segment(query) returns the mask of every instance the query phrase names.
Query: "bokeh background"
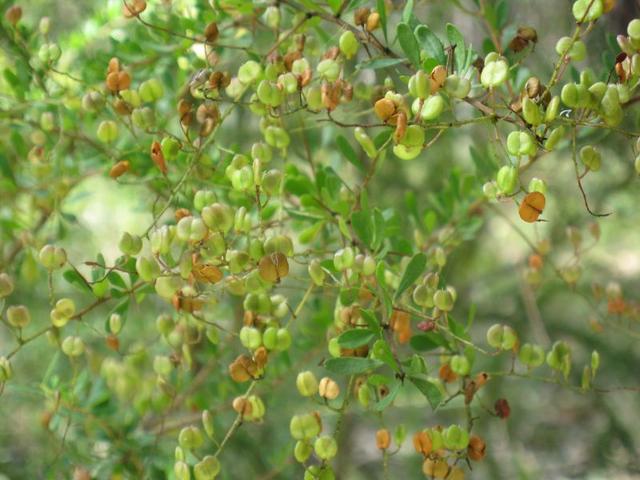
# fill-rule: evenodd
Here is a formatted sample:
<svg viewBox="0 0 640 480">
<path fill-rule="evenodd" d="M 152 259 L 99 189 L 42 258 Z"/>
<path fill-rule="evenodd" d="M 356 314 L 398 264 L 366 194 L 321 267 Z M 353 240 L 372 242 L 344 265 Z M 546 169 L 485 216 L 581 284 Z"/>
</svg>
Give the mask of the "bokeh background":
<svg viewBox="0 0 640 480">
<path fill-rule="evenodd" d="M 594 348 L 602 354 L 602 365 L 595 384 L 604 389 L 640 385 L 640 327 L 631 320 L 601 319 L 607 310 L 590 304 L 592 283 L 618 282 L 630 302 L 640 298 L 640 188 L 633 167 L 633 139 L 605 131 L 592 131 L 582 141 L 598 142 L 603 153 L 603 171 L 588 176 L 584 183 L 594 210 L 615 212 L 600 220 L 587 214 L 576 186 L 571 158 L 566 149 L 546 157 L 525 174 L 547 180 L 549 191 L 545 223 L 522 227 L 511 205 L 496 204 L 481 211 L 481 218 L 449 258 L 445 277 L 459 290 L 456 311 L 462 316 L 475 307 L 473 338 L 483 346 L 486 328 L 494 322 L 509 323 L 525 338 L 548 347 L 555 340 L 566 340 L 574 350 L 571 383 L 579 386 L 580 372 Z M 25 347 L 14 361 L 15 377 L 0 396 L 0 471 L 5 479 L 67 478 L 77 464 L 89 466 L 95 478 L 136 478 L 136 466 L 144 465 L 152 478 L 162 478 L 170 471 L 178 428 L 198 420 L 200 404 L 210 405 L 216 413 L 216 425 L 221 433 L 234 417 L 228 406 L 238 389 L 226 381 L 226 361 L 234 355 L 219 345 L 216 358 L 196 380 L 197 395 L 164 415 L 137 413 L 136 395 L 113 395 L 104 380 L 93 381 L 107 352 L 98 333 L 94 333 L 93 354 L 87 356 L 87 369 L 74 369 L 78 406 L 68 408 L 43 429 L 43 415 L 52 408 L 52 391 L 69 381 L 69 364 L 44 338 Z M 508 398 L 513 412 L 505 422 L 480 411 L 476 426 L 488 443 L 488 458 L 475 466 L 471 479 L 640 479 L 640 392 L 621 390 L 608 393 L 580 392 L 562 386 L 521 378 L 494 378 L 481 392 L 489 410 L 497 397 Z M 331 307 L 317 298 L 297 321 L 293 351 L 271 371 L 260 390 L 268 409 L 268 422 L 241 429 L 222 456 L 225 479 L 301 478 L 301 470 L 289 459 L 293 443 L 287 429 L 291 413 L 301 408 L 294 384 L 294 373 L 304 368 L 320 370 L 317 364 L 326 354 L 322 347 L 325 328 L 332 320 Z M 152 60 L 136 69 L 136 75 L 160 75 L 169 85 L 181 85 L 191 72 L 176 69 L 177 52 L 160 37 L 121 20 L 118 1 L 23 1 L 25 21 L 35 23 L 44 15 L 51 17 L 52 35 L 63 46 L 62 70 L 83 71 L 83 77 L 98 82 L 108 50 L 124 36 L 135 35 L 139 40 L 135 54 Z M 77 266 L 101 252 L 109 264 L 119 255 L 117 244 L 121 232 L 142 233 L 151 220 L 148 188 L 138 185 L 123 186 L 98 173 L 75 183 L 54 221 L 45 226 L 44 236 L 62 234 L 62 243 Z M 434 195 L 451 185 L 452 171 L 472 176 L 476 190 L 491 176 L 472 160 L 471 148 L 492 160 L 493 134 L 487 127 L 471 127 L 449 131 L 418 161 L 399 164 L 389 157 L 372 183 L 376 205 L 403 209 L 406 193 L 412 191 L 422 212 L 432 204 Z M 573 33 L 570 0 L 508 0 L 507 43 L 521 24 L 537 28 L 540 41 L 525 66 L 547 79 L 557 58 L 553 49 L 558 38 Z M 355 407 L 346 417 L 336 467 L 338 478 L 353 480 L 381 478 L 381 459 L 373 440 L 380 419 Z M 130 312 L 122 339 L 127 354 L 116 360 L 127 366 L 150 365 L 154 354 L 167 352 L 166 346 L 156 340 L 155 316 L 167 308 L 164 303 L 149 301 Z M 549 240 L 555 261 L 562 266 L 576 261 L 566 230 L 573 226 L 583 235 L 582 276 L 574 291 L 549 271 L 535 289 L 523 277 L 531 250 L 527 241 Z M 615 11 L 601 20 L 587 40 L 589 58 L 579 66 L 593 65 L 596 75 L 605 77 L 612 61 L 615 34 L 624 33 L 629 20 L 639 15 L 638 1 L 619 0 Z M 456 422 L 464 415 L 461 402 L 455 401 L 433 413 L 417 390 L 401 395 L 384 418 L 388 425 L 406 424 L 409 433 L 428 425 Z M 416 16 L 441 35 L 447 22 L 454 22 L 479 52 L 487 34 L 479 20 L 461 11 L 448 1 L 415 1 Z M 27 248 L 17 259 L 20 282 L 12 300 L 30 305 L 35 323 L 48 323 L 47 275 L 34 265 L 33 251 Z M 309 130 L 315 161 L 332 165 L 348 179 L 357 176 L 335 149 L 338 128 L 322 122 Z M 392 478 L 421 478 L 421 463 L 409 440 L 391 460 Z M 238 113 L 221 132 L 225 145 L 247 146 L 247 138 L 259 137 L 256 123 Z M 150 1 L 189 15 L 195 25 L 209 6 L 202 1 Z M 96 310 L 80 333 L 103 332 L 110 307 Z M 29 219 L 29 204 L 22 211 L 8 210 L 0 200 L 0 219 Z M 504 360 L 479 359 L 478 367 L 489 372 L 504 369 Z M 637 111 L 629 109 L 624 129 L 638 132 Z M 284 285 L 294 305 L 302 292 L 295 280 Z M 0 353 L 13 348 L 11 337 L 0 327 Z M 133 375 L 140 392 L 153 387 L 154 381 Z M 55 291 L 80 298 L 64 281 L 57 282 Z M 214 312 L 222 318 L 233 318 L 234 304 Z M 301 145 L 292 147 L 290 162 L 305 157 Z M 0 131 L 1 150 L 8 149 L 9 131 Z M 12 62 L 9 49 L 0 52 L 0 66 Z M 412 235 L 412 226 L 402 223 L 396 235 Z M 595 221 L 602 232 L 597 242 L 589 232 Z M 88 119 L 80 127 L 91 133 L 95 120 Z M 238 42 L 246 41 L 246 32 L 238 31 Z M 71 163 L 89 159 L 69 157 Z M 400 10 L 404 2 L 390 2 Z M 426 357 L 434 365 L 438 358 Z"/>
</svg>

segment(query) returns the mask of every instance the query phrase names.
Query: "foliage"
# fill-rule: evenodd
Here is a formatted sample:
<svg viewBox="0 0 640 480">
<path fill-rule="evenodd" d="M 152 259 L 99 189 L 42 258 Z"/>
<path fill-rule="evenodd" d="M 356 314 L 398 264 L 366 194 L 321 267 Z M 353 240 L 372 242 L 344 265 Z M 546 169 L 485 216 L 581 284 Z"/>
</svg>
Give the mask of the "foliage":
<svg viewBox="0 0 640 480">
<path fill-rule="evenodd" d="M 446 2 L 444 10 L 478 19 L 489 37 L 473 46 L 468 29 L 448 22 L 441 32 L 424 14 L 420 2 L 282 0 L 278 2 L 127 0 L 100 5 L 84 26 L 61 32 L 50 18 L 5 1 L 0 33 L 2 48 L 0 186 L 0 310 L 4 329 L 0 345 L 0 378 L 3 400 L 37 398 L 42 431 L 32 436 L 47 454 L 16 462 L 7 474 L 75 478 L 357 478 L 360 452 L 369 463 L 358 473 L 371 478 L 485 478 L 501 476 L 489 430 L 526 416 L 526 397 L 508 389 L 505 379 L 551 384 L 553 394 L 577 396 L 602 406 L 603 397 L 637 393 L 639 387 L 609 383 L 599 370 L 635 356 L 617 344 L 591 338 L 599 330 L 630 340 L 637 338 L 638 305 L 612 274 L 589 261 L 589 253 L 601 239 L 601 226 L 616 220 L 597 182 L 615 192 L 630 192 L 640 167 L 633 113 L 640 76 L 640 20 L 633 20 L 589 67 L 576 68 L 590 53 L 585 43 L 615 6 L 615 0 L 581 0 L 553 7 L 573 27 L 539 63 L 535 57 L 540 39 L 534 27 L 511 24 L 518 2 L 479 0 Z M 141 215 L 105 249 L 92 255 L 77 204 L 106 190 L 135 199 L 127 205 Z M 493 225 L 506 224 L 530 251 L 517 272 L 511 265 L 495 276 L 495 259 L 508 252 Z M 636 440 L 618 424 L 613 435 L 631 453 Z M 523 307 L 493 316 L 523 291 Z M 619 206 L 629 223 L 638 219 L 632 200 Z M 619 159 L 606 154 L 612 142 L 625 145 Z M 561 321 L 545 327 L 539 308 Z M 530 175 L 547 162 L 547 180 Z M 518 436 L 527 426 L 516 422 L 510 434 Z M 564 318 L 580 316 L 591 321 L 568 324 Z M 20 422 L 5 410 L 3 423 Z"/>
</svg>

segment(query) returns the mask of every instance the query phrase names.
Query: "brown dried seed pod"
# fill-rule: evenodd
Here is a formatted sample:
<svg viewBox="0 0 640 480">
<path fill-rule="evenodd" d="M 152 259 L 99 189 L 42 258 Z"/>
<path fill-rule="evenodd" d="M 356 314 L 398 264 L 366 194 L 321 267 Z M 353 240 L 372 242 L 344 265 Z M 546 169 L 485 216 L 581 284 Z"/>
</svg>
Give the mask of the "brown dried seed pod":
<svg viewBox="0 0 640 480">
<path fill-rule="evenodd" d="M 532 99 L 538 97 L 541 92 L 541 85 L 540 80 L 536 77 L 532 77 L 528 79 L 525 85 L 524 91 L 527 96 Z"/>
<path fill-rule="evenodd" d="M 263 256 L 259 262 L 258 269 L 260 277 L 264 280 L 271 283 L 278 283 L 283 278 L 287 276 L 289 272 L 289 267 L 287 259 L 285 255 L 279 252 L 275 252 L 275 253 Z"/>
<path fill-rule="evenodd" d="M 370 14 L 370 9 L 366 7 L 362 7 L 355 10 L 354 15 L 354 23 L 359 26 L 361 26 L 365 25 Z"/>
<path fill-rule="evenodd" d="M 452 370 L 448 363 L 442 365 L 439 370 L 439 376 L 443 382 L 448 383 L 454 382 L 458 379 L 458 375 Z"/>
<path fill-rule="evenodd" d="M 431 453 L 432 449 L 432 442 L 427 432 L 421 431 L 416 433 L 413 437 L 413 444 L 416 452 L 420 453 L 426 456 Z"/>
<path fill-rule="evenodd" d="M 286 71 L 291 71 L 294 61 L 302 58 L 302 53 L 298 50 L 298 51 L 289 52 L 283 56 L 283 61 Z"/>
<path fill-rule="evenodd" d="M 319 383 L 318 391 L 320 396 L 329 400 L 333 400 L 339 396 L 340 390 L 338 384 L 334 380 L 329 377 L 323 377 Z"/>
<path fill-rule="evenodd" d="M 367 18 L 366 27 L 367 31 L 372 32 L 378 28 L 380 24 L 380 14 L 377 12 L 372 12 Z"/>
<path fill-rule="evenodd" d="M 167 175 L 167 168 L 164 156 L 161 147 L 160 143 L 157 141 L 153 141 L 151 145 L 150 154 L 153 162 L 159 169 L 163 175 Z"/>
<path fill-rule="evenodd" d="M 210 22 L 206 27 L 204 32 L 206 41 L 211 43 L 216 41 L 219 35 L 219 30 L 216 22 Z"/>
<path fill-rule="evenodd" d="M 113 107 L 116 113 L 122 116 L 125 116 L 130 115 L 133 109 L 132 108 L 128 103 L 121 99 L 116 99 L 113 103 Z"/>
<path fill-rule="evenodd" d="M 246 397 L 235 397 L 232 403 L 233 408 L 239 415 L 246 416 L 250 415 L 252 411 L 252 407 L 250 402 L 248 401 Z"/>
<path fill-rule="evenodd" d="M 180 208 L 175 211 L 174 216 L 176 220 L 176 222 L 178 222 L 183 218 L 187 217 L 192 216 L 191 212 L 188 209 L 184 208 Z"/>
<path fill-rule="evenodd" d="M 265 368 L 263 367 L 267 364 L 268 358 L 268 353 L 267 349 L 263 346 L 260 346 L 254 353 L 254 360 L 256 364 L 259 368 Z"/>
<path fill-rule="evenodd" d="M 376 445 L 378 449 L 382 450 L 386 450 L 390 445 L 390 432 L 386 429 L 379 429 L 376 433 Z"/>
<path fill-rule="evenodd" d="M 331 111 L 338 107 L 340 96 L 340 91 L 336 83 L 323 82 L 321 89 L 321 96 L 323 104 L 327 110 Z"/>
<path fill-rule="evenodd" d="M 130 161 L 122 160 L 113 165 L 109 172 L 109 176 L 114 179 L 118 178 L 125 173 L 130 170 Z"/>
<path fill-rule="evenodd" d="M 106 78 L 106 85 L 108 90 L 112 92 L 117 92 L 119 89 L 119 80 L 118 73 L 120 72 L 115 71 L 110 73 L 109 73 Z"/>
<path fill-rule="evenodd" d="M 194 264 L 192 271 L 193 274 L 196 279 L 201 282 L 214 284 L 218 282 L 223 278 L 223 274 L 221 270 L 216 266 L 212 264 Z"/>
<path fill-rule="evenodd" d="M 112 350 L 117 352 L 119 349 L 120 344 L 119 341 L 118 337 L 115 335 L 111 334 L 106 337 L 105 342 L 108 348 Z"/>
<path fill-rule="evenodd" d="M 430 76 L 433 81 L 432 86 L 432 92 L 436 91 L 442 87 L 447 77 L 447 68 L 441 65 L 437 65 L 432 71 Z"/>
<path fill-rule="evenodd" d="M 407 116 L 404 111 L 400 111 L 397 116 L 396 127 L 394 134 L 394 142 L 399 143 L 405 135 L 407 126 Z"/>
<path fill-rule="evenodd" d="M 467 451 L 468 456 L 471 460 L 475 461 L 479 461 L 483 460 L 486 454 L 486 445 L 483 439 L 479 436 L 473 435 L 469 440 Z"/>
<path fill-rule="evenodd" d="M 393 115 L 395 114 L 396 108 L 395 103 L 391 100 L 386 98 L 382 98 L 376 102 L 374 106 L 374 110 L 376 114 L 381 120 L 386 121 Z"/>
<path fill-rule="evenodd" d="M 145 0 L 124 0 L 122 10 L 125 18 L 131 18 L 136 17 L 146 9 L 147 5 Z"/>
<path fill-rule="evenodd" d="M 120 71 L 120 66 L 119 59 L 116 57 L 112 57 L 109 62 L 108 64 L 108 68 L 107 73 L 111 73 Z"/>
<path fill-rule="evenodd" d="M 13 5 L 7 9 L 5 13 L 5 17 L 8 22 L 14 26 L 19 22 L 22 16 L 22 8 L 17 5 Z"/>
</svg>

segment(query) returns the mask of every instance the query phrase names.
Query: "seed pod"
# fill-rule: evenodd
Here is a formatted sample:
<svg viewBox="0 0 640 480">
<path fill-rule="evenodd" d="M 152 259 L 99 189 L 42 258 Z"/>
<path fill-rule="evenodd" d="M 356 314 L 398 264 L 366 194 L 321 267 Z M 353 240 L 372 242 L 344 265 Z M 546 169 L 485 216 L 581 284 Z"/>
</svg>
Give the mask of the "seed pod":
<svg viewBox="0 0 640 480">
<path fill-rule="evenodd" d="M 427 476 L 431 478 L 439 479 L 443 479 L 447 477 L 449 470 L 448 463 L 444 460 L 440 459 L 434 460 L 427 458 L 423 463 L 422 472 Z"/>
<path fill-rule="evenodd" d="M 374 108 L 376 115 L 382 120 L 386 122 L 396 111 L 396 107 L 392 100 L 386 98 L 382 98 L 375 103 Z"/>
<path fill-rule="evenodd" d="M 261 278 L 266 281 L 272 283 L 279 283 L 281 279 L 287 276 L 289 272 L 289 267 L 287 259 L 285 255 L 279 252 L 276 252 L 269 255 L 265 255 L 260 261 L 258 266 L 258 270 Z"/>
<path fill-rule="evenodd" d="M 14 288 L 14 284 L 12 278 L 8 274 L 3 272 L 4 273 L 0 273 L 0 299 L 4 298 L 8 296 L 13 292 Z"/>
<path fill-rule="evenodd" d="M 299 392 L 302 396 L 309 397 L 315 395 L 318 391 L 318 382 L 313 372 L 309 371 L 305 371 L 298 374 L 296 380 L 296 386 Z"/>
<path fill-rule="evenodd" d="M 380 14 L 377 12 L 373 12 L 367 17 L 366 26 L 367 31 L 372 32 L 377 29 L 380 23 Z"/>
<path fill-rule="evenodd" d="M 164 176 L 167 174 L 167 168 L 164 156 L 162 152 L 161 145 L 158 141 L 153 141 L 151 145 L 150 154 L 152 160 Z"/>
<path fill-rule="evenodd" d="M 123 5 L 122 11 L 125 18 L 132 18 L 136 17 L 146 9 L 147 5 L 145 0 L 124 0 Z"/>
<path fill-rule="evenodd" d="M 469 458 L 474 461 L 479 461 L 483 460 L 486 454 L 486 445 L 484 441 L 481 437 L 474 435 L 469 440 L 469 444 L 467 450 L 467 454 Z"/>
<path fill-rule="evenodd" d="M 24 328 L 30 323 L 31 319 L 30 313 L 26 306 L 22 305 L 8 307 L 6 313 L 7 318 L 7 322 L 12 326 L 16 328 Z"/>
<path fill-rule="evenodd" d="M 340 394 L 340 390 L 338 384 L 334 380 L 329 377 L 324 377 L 319 381 L 318 391 L 320 396 L 324 398 L 329 400 L 333 400 L 337 398 Z"/>
<path fill-rule="evenodd" d="M 519 215 L 522 220 L 528 223 L 532 223 L 536 222 L 543 211 L 545 207 L 546 200 L 544 195 L 537 191 L 533 191 L 525 196 L 519 208 Z"/>
<path fill-rule="evenodd" d="M 219 30 L 216 22 L 210 22 L 206 27 L 204 32 L 205 38 L 207 42 L 212 43 L 216 41 L 219 35 Z"/>
<path fill-rule="evenodd" d="M 14 26 L 19 22 L 22 17 L 22 8 L 17 5 L 13 5 L 7 9 L 5 13 L 5 18 L 8 22 Z"/>
<path fill-rule="evenodd" d="M 130 161 L 123 160 L 118 162 L 112 166 L 109 172 L 109 176 L 114 179 L 117 179 L 125 173 L 129 171 L 130 167 Z"/>
<path fill-rule="evenodd" d="M 324 460 L 328 460 L 336 456 L 338 450 L 338 446 L 336 441 L 332 436 L 325 435 L 318 438 L 314 443 L 314 450 L 316 454 L 320 459 Z"/>
<path fill-rule="evenodd" d="M 376 444 L 377 448 L 381 450 L 385 450 L 389 448 L 390 444 L 390 432 L 386 429 L 379 429 L 376 433 Z"/>
<path fill-rule="evenodd" d="M 361 7 L 361 8 L 356 9 L 354 13 L 354 21 L 355 25 L 359 26 L 363 26 L 365 25 L 370 14 L 371 13 L 369 8 L 365 7 Z"/>
<path fill-rule="evenodd" d="M 495 412 L 498 417 L 502 419 L 507 419 L 510 414 L 510 407 L 508 402 L 505 398 L 501 398 L 495 401 L 494 408 Z"/>
</svg>

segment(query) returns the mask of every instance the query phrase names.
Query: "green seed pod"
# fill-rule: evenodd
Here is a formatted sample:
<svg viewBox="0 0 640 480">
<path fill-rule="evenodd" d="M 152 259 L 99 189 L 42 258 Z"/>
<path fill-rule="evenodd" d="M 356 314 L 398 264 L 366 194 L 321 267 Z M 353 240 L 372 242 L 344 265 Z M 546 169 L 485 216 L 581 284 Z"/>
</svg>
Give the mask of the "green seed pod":
<svg viewBox="0 0 640 480">
<path fill-rule="evenodd" d="M 262 67 L 257 61 L 249 60 L 239 67 L 238 72 L 238 79 L 242 84 L 246 85 L 250 85 L 254 83 L 263 75 L 263 71 Z"/>
<path fill-rule="evenodd" d="M 562 341 L 558 341 L 553 344 L 551 351 L 547 354 L 546 361 L 551 368 L 561 371 L 566 378 L 568 377 L 571 367 L 571 351 L 567 343 Z"/>
<path fill-rule="evenodd" d="M 262 336 L 261 331 L 254 327 L 245 326 L 240 329 L 239 336 L 241 342 L 244 347 L 250 350 L 255 350 L 262 345 Z"/>
<path fill-rule="evenodd" d="M 348 269 L 352 267 L 354 263 L 355 257 L 353 249 L 350 247 L 346 247 L 338 250 L 334 255 L 333 263 L 335 268 L 339 271 L 343 271 Z"/>
<path fill-rule="evenodd" d="M 411 160 L 417 157 L 422 151 L 422 146 L 408 147 L 402 144 L 398 144 L 393 147 L 393 153 L 399 158 L 403 160 Z"/>
<path fill-rule="evenodd" d="M 15 306 L 9 306 L 6 311 L 7 320 L 10 325 L 16 328 L 24 328 L 30 323 L 31 319 L 30 313 L 27 307 L 23 305 L 19 305 Z"/>
<path fill-rule="evenodd" d="M 409 88 L 411 95 L 419 99 L 425 100 L 431 93 L 431 82 L 429 77 L 424 71 L 420 70 L 410 78 L 409 83 Z"/>
<path fill-rule="evenodd" d="M 191 215 L 187 217 L 183 217 L 178 223 L 176 227 L 176 237 L 179 241 L 186 242 L 199 242 L 207 235 L 207 229 L 202 219 L 192 217 Z"/>
<path fill-rule="evenodd" d="M 603 13 L 603 4 L 602 0 L 576 0 L 573 5 L 572 10 L 575 19 L 577 23 L 596 21 Z"/>
<path fill-rule="evenodd" d="M 423 146 L 425 139 L 425 133 L 423 128 L 418 125 L 411 125 L 406 128 L 405 134 L 400 141 L 400 143 L 408 147 L 412 147 Z"/>
<path fill-rule="evenodd" d="M 0 383 L 3 383 L 9 380 L 13 377 L 13 372 L 12 367 L 10 361 L 6 357 L 2 356 L 0 359 Z"/>
<path fill-rule="evenodd" d="M 274 30 L 278 29 L 280 24 L 281 17 L 280 10 L 277 6 L 273 6 L 273 5 L 266 8 L 263 17 L 266 25 L 270 28 Z"/>
<path fill-rule="evenodd" d="M 450 364 L 451 370 L 458 375 L 465 376 L 469 374 L 471 367 L 471 365 L 467 357 L 463 355 L 455 355 L 451 357 Z"/>
<path fill-rule="evenodd" d="M 577 84 L 573 83 L 569 83 L 564 85 L 561 91 L 561 99 L 564 104 L 570 108 L 574 108 L 578 106 L 579 102 L 578 92 L 578 88 Z"/>
<path fill-rule="evenodd" d="M 326 274 L 324 270 L 321 265 L 320 261 L 317 259 L 313 259 L 310 263 L 308 267 L 308 272 L 315 285 L 319 286 L 323 285 Z"/>
<path fill-rule="evenodd" d="M 516 167 L 508 165 L 510 166 L 504 166 L 499 170 L 496 178 L 496 182 L 499 192 L 504 195 L 510 195 L 514 193 L 517 189 L 519 181 L 518 176 L 518 170 Z"/>
<path fill-rule="evenodd" d="M 8 274 L 3 272 L 4 273 L 0 273 L 0 299 L 4 298 L 8 296 L 13 292 L 14 288 L 14 284 L 12 278 Z"/>
<path fill-rule="evenodd" d="M 231 208 L 225 204 L 216 203 L 203 208 L 201 214 L 202 214 L 202 218 L 206 226 L 211 229 L 219 232 L 226 233 L 230 230 L 234 222 L 234 214 Z"/>
<path fill-rule="evenodd" d="M 147 130 L 151 128 L 155 123 L 155 115 L 153 110 L 149 107 L 141 107 L 134 109 L 131 113 L 131 118 L 133 125 L 140 129 Z"/>
<path fill-rule="evenodd" d="M 317 418 L 312 414 L 308 414 L 304 415 L 294 415 L 290 422 L 290 432 L 293 438 L 297 440 L 307 440 L 316 437 L 320 432 L 321 428 Z"/>
<path fill-rule="evenodd" d="M 530 156 L 535 155 L 537 148 L 535 141 L 529 133 L 524 131 L 514 131 L 509 134 L 507 138 L 507 149 L 510 154 L 519 157 L 526 155 Z"/>
<path fill-rule="evenodd" d="M 629 22 L 627 29 L 627 32 L 630 38 L 637 40 L 640 40 L 640 20 L 638 19 L 634 19 Z"/>
<path fill-rule="evenodd" d="M 281 253 L 287 257 L 291 257 L 294 252 L 293 247 L 293 243 L 290 237 L 283 235 L 276 235 L 271 237 L 270 237 L 265 241 L 264 246 L 265 253 L 270 255 L 274 253 Z"/>
<path fill-rule="evenodd" d="M 104 97 L 98 92 L 92 91 L 84 95 L 82 99 L 82 106 L 86 111 L 91 112 L 96 112 L 102 109 L 105 103 Z"/>
<path fill-rule="evenodd" d="M 169 136 L 162 139 L 161 146 L 161 150 L 166 160 L 170 161 L 176 158 L 181 148 L 181 144 L 176 138 Z"/>
<path fill-rule="evenodd" d="M 454 74 L 447 77 L 444 84 L 444 88 L 447 93 L 453 98 L 462 99 L 466 97 L 469 93 L 471 89 L 471 82 L 468 78 L 462 77 Z"/>
<path fill-rule="evenodd" d="M 543 364 L 545 360 L 545 354 L 544 350 L 541 346 L 528 343 L 524 343 L 521 347 L 518 353 L 518 357 L 521 362 L 529 368 L 535 368 Z"/>
<path fill-rule="evenodd" d="M 442 436 L 445 448 L 452 450 L 461 450 L 466 449 L 469 443 L 469 435 L 467 431 L 457 425 L 451 425 L 442 432 Z"/>
<path fill-rule="evenodd" d="M 182 461 L 177 461 L 174 465 L 174 471 L 176 480 L 190 480 L 191 476 L 190 475 L 190 471 L 189 466 L 186 462 Z"/>
<path fill-rule="evenodd" d="M 314 446 L 314 450 L 316 454 L 320 459 L 324 460 L 328 460 L 332 458 L 337 454 L 338 448 L 337 443 L 333 437 L 326 435 L 320 437 L 315 441 Z"/>
<path fill-rule="evenodd" d="M 163 87 L 159 80 L 152 78 L 141 83 L 138 90 L 139 95 L 141 100 L 149 103 L 154 102 L 163 97 L 164 91 Z"/>
<path fill-rule="evenodd" d="M 492 181 L 484 183 L 483 186 L 483 193 L 487 199 L 491 200 L 495 200 L 497 196 L 498 192 L 498 188 L 497 183 L 498 182 Z"/>
<path fill-rule="evenodd" d="M 486 88 L 494 88 L 499 86 L 505 82 L 507 78 L 509 70 L 507 62 L 503 59 L 492 61 L 488 63 L 485 58 L 485 65 L 481 74 L 481 84 Z"/>
<path fill-rule="evenodd" d="M 546 109 L 544 120 L 545 123 L 549 123 L 556 119 L 559 111 L 560 101 L 560 97 L 554 95 L 551 99 Z"/>
<path fill-rule="evenodd" d="M 56 247 L 52 245 L 46 245 L 39 251 L 39 260 L 42 265 L 49 270 L 54 270 L 62 267 L 66 262 L 67 258 L 65 250 L 59 247 Z"/>
<path fill-rule="evenodd" d="M 366 133 L 364 129 L 360 127 L 356 127 L 354 130 L 354 136 L 356 140 L 360 145 L 363 149 L 369 158 L 375 158 L 378 154 L 377 150 L 373 141 Z"/>
<path fill-rule="evenodd" d="M 580 158 L 583 164 L 590 170 L 595 171 L 599 171 L 601 167 L 601 154 L 595 147 L 591 146 L 584 146 L 579 153 Z"/>
<path fill-rule="evenodd" d="M 296 380 L 296 386 L 299 392 L 302 396 L 307 397 L 313 396 L 317 393 L 318 389 L 318 382 L 314 374 L 310 371 L 306 371 L 298 373 Z"/>
<path fill-rule="evenodd" d="M 290 347 L 292 342 L 292 338 L 290 332 L 285 328 L 279 328 L 277 332 L 276 346 L 274 350 L 281 351 L 287 351 Z"/>
<path fill-rule="evenodd" d="M 436 94 L 429 97 L 425 100 L 420 113 L 420 118 L 424 121 L 429 121 L 437 119 L 442 113 L 445 107 L 445 103 L 443 98 L 440 94 Z"/>
<path fill-rule="evenodd" d="M 155 280 L 161 273 L 160 268 L 154 258 L 149 258 L 141 256 L 136 259 L 136 270 L 141 279 L 146 282 L 151 282 Z"/>
<path fill-rule="evenodd" d="M 340 72 L 340 67 L 338 63 L 334 60 L 330 59 L 325 59 L 320 61 L 316 68 L 317 71 L 321 78 L 325 79 L 330 82 L 334 82 L 339 78 Z"/>
<path fill-rule="evenodd" d="M 591 366 L 592 378 L 595 378 L 596 375 L 600 365 L 600 355 L 598 351 L 594 350 L 593 352 L 592 350 L 591 361 Z"/>
<path fill-rule="evenodd" d="M 193 469 L 194 475 L 195 480 L 214 480 L 218 475 L 220 473 L 221 467 L 219 460 L 215 457 L 211 455 L 207 455 L 199 462 L 195 464 Z"/>
<path fill-rule="evenodd" d="M 81 338 L 76 336 L 69 336 L 64 339 L 61 345 L 61 348 L 64 354 L 70 357 L 74 357 L 79 356 L 83 354 L 85 349 L 84 344 Z"/>
<path fill-rule="evenodd" d="M 436 308 L 442 311 L 448 312 L 452 310 L 455 302 L 453 296 L 449 290 L 439 289 L 434 293 L 433 298 L 433 302 Z"/>
<path fill-rule="evenodd" d="M 634 167 L 637 174 L 640 175 L 640 155 L 638 155 L 635 160 L 634 163 Z"/>
<path fill-rule="evenodd" d="M 40 126 L 44 132 L 48 132 L 52 131 L 55 127 L 55 120 L 54 116 L 52 112 L 43 112 L 40 117 Z"/>
<path fill-rule="evenodd" d="M 124 232 L 121 237 L 118 245 L 120 250 L 123 254 L 133 256 L 137 255 L 140 251 L 142 247 L 142 240 L 139 236 Z"/>
<path fill-rule="evenodd" d="M 530 181 L 528 187 L 528 192 L 538 192 L 544 194 L 542 195 L 546 195 L 547 191 L 547 187 L 545 181 L 536 177 L 533 177 Z"/>
<path fill-rule="evenodd" d="M 138 92 L 134 90 L 127 89 L 120 91 L 120 95 L 125 102 L 130 106 L 134 108 L 141 106 L 142 101 Z"/>
<path fill-rule="evenodd" d="M 311 444 L 305 441 L 300 440 L 296 442 L 294 450 L 294 456 L 296 460 L 300 463 L 304 463 L 308 460 L 310 456 L 313 451 Z"/>
<path fill-rule="evenodd" d="M 518 340 L 516 332 L 509 326 L 498 324 L 494 324 L 487 332 L 487 342 L 490 346 L 499 350 L 511 350 L 516 344 Z"/>
<path fill-rule="evenodd" d="M 564 135 L 564 126 L 559 126 L 552 130 L 544 144 L 544 148 L 548 151 L 554 150 L 557 145 Z"/>
<path fill-rule="evenodd" d="M 535 126 L 541 124 L 543 119 L 543 115 L 541 110 L 539 106 L 532 100 L 528 97 L 525 96 L 522 101 L 522 105 L 523 109 L 522 111 L 524 120 L 529 124 Z"/>
<path fill-rule="evenodd" d="M 339 46 L 340 50 L 344 56 L 348 59 L 350 59 L 357 54 L 359 47 L 359 43 L 352 31 L 346 30 L 340 37 L 339 42 Z"/>
<path fill-rule="evenodd" d="M 287 147 L 290 142 L 290 138 L 287 132 L 283 128 L 272 126 L 266 128 L 264 133 L 265 141 L 270 145 L 274 147 L 283 149 Z"/>
<path fill-rule="evenodd" d="M 195 450 L 201 447 L 204 442 L 204 438 L 201 431 L 198 427 L 194 426 L 189 426 L 183 428 L 180 432 L 178 438 L 178 442 L 181 448 L 188 451 Z"/>
<path fill-rule="evenodd" d="M 176 292 L 182 287 L 182 282 L 179 276 L 161 276 L 156 279 L 155 286 L 156 293 L 161 297 L 166 299 L 171 300 Z"/>
<path fill-rule="evenodd" d="M 163 377 L 167 377 L 172 373 L 173 367 L 171 360 L 168 356 L 154 356 L 153 366 L 154 372 L 158 375 Z"/>
<path fill-rule="evenodd" d="M 104 143 L 111 143 L 117 138 L 118 134 L 118 127 L 115 122 L 110 120 L 106 120 L 101 122 L 98 127 L 97 132 L 97 136 L 100 141 Z"/>
<path fill-rule="evenodd" d="M 310 85 L 306 90 L 305 96 L 309 107 L 312 111 L 319 111 L 323 109 L 324 105 L 322 99 L 322 95 L 321 88 L 316 85 Z"/>
</svg>

